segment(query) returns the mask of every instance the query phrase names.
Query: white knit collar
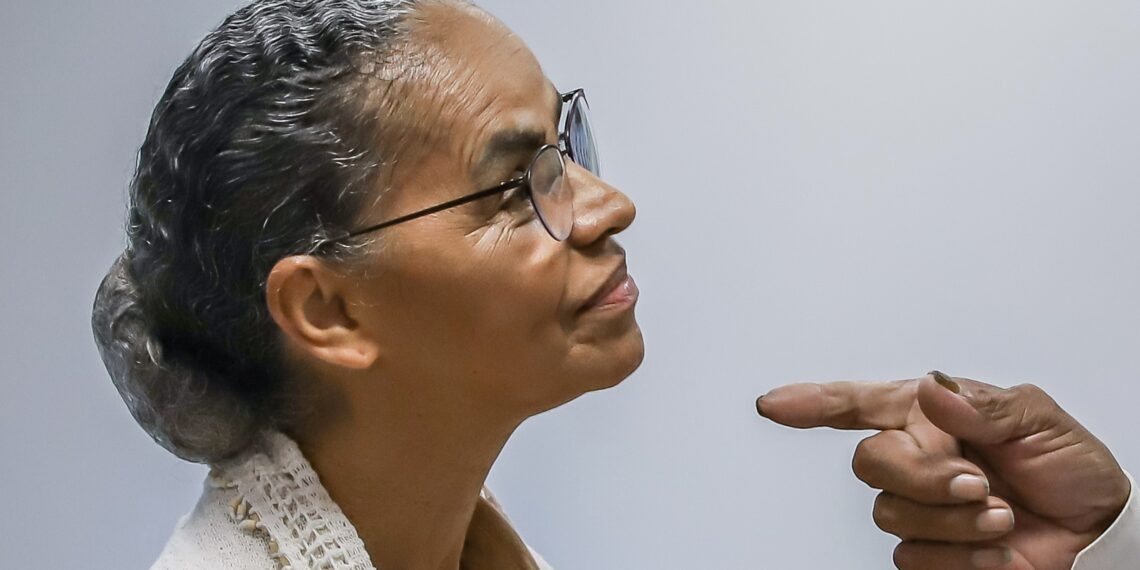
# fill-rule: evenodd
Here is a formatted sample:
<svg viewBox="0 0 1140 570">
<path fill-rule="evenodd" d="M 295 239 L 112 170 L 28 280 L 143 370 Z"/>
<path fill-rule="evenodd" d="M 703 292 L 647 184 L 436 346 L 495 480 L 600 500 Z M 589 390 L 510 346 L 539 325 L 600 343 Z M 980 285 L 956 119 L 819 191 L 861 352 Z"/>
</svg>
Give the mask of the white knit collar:
<svg viewBox="0 0 1140 570">
<path fill-rule="evenodd" d="M 283 570 L 318 569 L 325 570 L 375 570 L 362 541 L 345 515 L 320 483 L 318 476 L 293 440 L 280 432 L 268 431 L 263 433 L 249 449 L 237 457 L 213 468 L 210 478 L 211 484 L 219 487 L 236 488 L 238 496 L 231 505 L 231 513 L 244 531 L 265 533 L 269 540 L 270 552 Z"/>
</svg>

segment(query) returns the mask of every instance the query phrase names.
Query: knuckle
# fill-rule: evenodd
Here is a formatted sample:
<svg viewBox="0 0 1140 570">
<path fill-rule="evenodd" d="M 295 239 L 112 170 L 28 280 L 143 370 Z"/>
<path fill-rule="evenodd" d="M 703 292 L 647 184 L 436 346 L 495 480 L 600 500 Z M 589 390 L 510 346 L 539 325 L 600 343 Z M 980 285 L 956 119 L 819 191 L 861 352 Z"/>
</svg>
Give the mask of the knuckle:
<svg viewBox="0 0 1140 570">
<path fill-rule="evenodd" d="M 860 424 L 860 410 L 853 404 L 850 393 L 838 383 L 836 384 L 824 384 L 819 386 L 822 397 L 822 404 L 823 416 L 830 419 L 836 427 L 854 427 Z"/>
<path fill-rule="evenodd" d="M 859 442 L 852 460 L 852 469 L 858 479 L 869 485 L 873 485 L 874 474 L 877 469 L 879 461 L 875 452 L 875 444 L 872 438 L 868 438 Z"/>
<path fill-rule="evenodd" d="M 1030 405 L 1042 409 L 1060 409 L 1060 407 L 1052 397 L 1042 388 L 1034 384 L 1021 384 L 1010 389 Z"/>
<path fill-rule="evenodd" d="M 1047 396 L 1046 392 L 1037 385 L 1029 383 L 1015 385 L 1009 391 L 1021 397 L 1026 398 L 1038 399 Z"/>
<path fill-rule="evenodd" d="M 1018 398 L 1018 394 L 1014 388 L 1006 390 L 981 390 L 977 391 L 971 395 L 971 401 L 975 408 L 986 417 L 1000 416 L 1008 407 L 1010 403 Z"/>
<path fill-rule="evenodd" d="M 912 551 L 907 542 L 902 542 L 895 547 L 892 556 L 892 560 L 896 568 L 900 570 L 907 570 L 910 568 L 914 567 L 912 562 L 913 558 L 911 555 Z"/>
<path fill-rule="evenodd" d="M 950 491 L 951 482 L 960 474 L 980 474 L 981 470 L 965 459 L 953 457 L 927 457 L 922 460 L 915 473 L 916 486 L 923 496 L 932 500 L 940 500 L 946 497 Z"/>
<path fill-rule="evenodd" d="M 885 509 L 879 508 L 875 508 L 873 511 L 873 521 L 879 529 L 887 533 L 893 534 L 893 521 L 891 516 Z"/>
<path fill-rule="evenodd" d="M 906 380 L 901 380 L 893 382 L 896 389 L 909 398 L 916 398 L 921 381 L 921 379 L 910 379 Z"/>
<path fill-rule="evenodd" d="M 881 493 L 876 499 L 873 509 L 873 520 L 878 528 L 888 533 L 898 536 L 899 524 L 899 514 L 896 503 L 885 493 Z"/>
<path fill-rule="evenodd" d="M 844 407 L 843 403 L 833 401 L 830 405 L 830 409 L 835 411 L 831 413 L 836 425 L 850 427 L 858 426 L 860 417 L 859 410 L 853 407 Z"/>
</svg>

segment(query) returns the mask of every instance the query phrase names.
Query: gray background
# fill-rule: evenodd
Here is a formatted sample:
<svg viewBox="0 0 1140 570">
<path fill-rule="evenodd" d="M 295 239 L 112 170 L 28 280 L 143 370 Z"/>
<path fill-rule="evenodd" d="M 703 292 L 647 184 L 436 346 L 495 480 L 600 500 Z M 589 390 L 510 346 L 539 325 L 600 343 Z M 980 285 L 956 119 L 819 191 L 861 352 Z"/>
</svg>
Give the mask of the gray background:
<svg viewBox="0 0 1140 570">
<path fill-rule="evenodd" d="M 484 4 L 528 40 L 559 86 L 589 88 L 610 180 L 638 201 L 640 218 L 623 240 L 644 293 L 639 313 L 649 346 L 645 366 L 618 389 L 588 397 L 527 423 L 502 455 L 491 482 L 524 534 L 559 569 L 706 568 L 887 568 L 893 543 L 870 523 L 872 492 L 852 478 L 848 461 L 860 433 L 797 433 L 767 425 L 753 414 L 753 397 L 776 385 L 795 380 L 909 378 L 933 368 L 1003 384 L 1038 382 L 1107 442 L 1125 466 L 1140 474 L 1140 443 L 1134 438 L 1140 317 L 1137 214 L 1140 203 L 1140 4 L 1133 0 L 935 3 L 877 0 L 648 2 L 487 0 Z M 97 282 L 121 248 L 125 190 L 151 108 L 176 65 L 237 1 L 123 0 L 104 2 L 7 0 L 0 9 L 3 119 L 0 138 L 3 383 L 0 399 L 0 478 L 5 514 L 0 520 L 0 568 L 145 568 L 198 495 L 204 468 L 181 463 L 150 442 L 131 420 L 98 361 L 87 322 Z"/>
</svg>

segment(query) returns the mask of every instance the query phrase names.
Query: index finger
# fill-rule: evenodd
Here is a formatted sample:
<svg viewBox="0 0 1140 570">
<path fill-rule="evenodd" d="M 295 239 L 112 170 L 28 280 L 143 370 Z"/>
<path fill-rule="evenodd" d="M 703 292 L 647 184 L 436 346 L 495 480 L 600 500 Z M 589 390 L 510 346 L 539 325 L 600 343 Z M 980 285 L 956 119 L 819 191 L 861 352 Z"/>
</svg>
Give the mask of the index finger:
<svg viewBox="0 0 1140 570">
<path fill-rule="evenodd" d="M 796 428 L 828 427 L 849 430 L 889 430 L 906 428 L 911 409 L 915 405 L 918 383 L 915 379 L 885 382 L 857 382 L 805 383 L 788 385 L 777 388 L 757 399 L 757 411 L 763 416 L 777 423 Z"/>
</svg>

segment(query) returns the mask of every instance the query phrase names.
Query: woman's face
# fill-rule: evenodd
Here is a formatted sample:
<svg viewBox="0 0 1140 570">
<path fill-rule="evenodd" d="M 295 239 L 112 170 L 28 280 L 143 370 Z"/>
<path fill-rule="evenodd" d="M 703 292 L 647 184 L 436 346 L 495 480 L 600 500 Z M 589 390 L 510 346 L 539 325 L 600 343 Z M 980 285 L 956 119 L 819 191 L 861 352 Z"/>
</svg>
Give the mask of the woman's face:
<svg viewBox="0 0 1140 570">
<path fill-rule="evenodd" d="M 353 312 L 381 347 L 376 369 L 379 377 L 407 378 L 419 388 L 469 392 L 466 396 L 528 414 L 549 409 L 592 390 L 614 386 L 638 367 L 644 355 L 643 337 L 633 314 L 637 287 L 614 282 L 624 276 L 625 252 L 611 237 L 629 226 L 635 216 L 634 204 L 623 194 L 568 159 L 566 177 L 574 192 L 575 226 L 566 241 L 556 242 L 547 232 L 522 191 L 493 196 L 382 230 L 377 236 L 382 242 Z M 360 220 L 367 225 L 426 208 L 507 181 L 524 171 L 540 145 L 556 143 L 561 97 L 526 46 L 504 26 L 475 8 L 430 2 L 420 9 L 411 34 L 419 65 L 406 73 L 411 82 L 397 112 L 416 134 L 404 138 L 419 150 L 404 155 L 391 174 L 390 189 Z M 617 290 L 606 302 L 598 304 L 598 295 Z"/>
</svg>

